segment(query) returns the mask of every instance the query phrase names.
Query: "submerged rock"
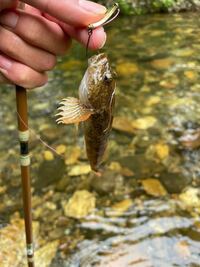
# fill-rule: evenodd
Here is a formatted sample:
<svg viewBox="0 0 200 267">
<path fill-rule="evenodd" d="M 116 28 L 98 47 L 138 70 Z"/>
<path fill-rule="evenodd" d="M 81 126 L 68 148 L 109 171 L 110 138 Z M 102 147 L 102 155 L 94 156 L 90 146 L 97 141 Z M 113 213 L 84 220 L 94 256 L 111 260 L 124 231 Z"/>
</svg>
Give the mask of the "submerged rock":
<svg viewBox="0 0 200 267">
<path fill-rule="evenodd" d="M 81 155 L 81 150 L 79 146 L 69 146 L 67 149 L 65 156 L 66 160 L 65 158 L 65 164 L 68 165 L 72 165 L 76 163 Z"/>
<path fill-rule="evenodd" d="M 52 152 L 48 150 L 46 151 L 44 151 L 44 158 L 46 161 L 50 161 L 54 160 L 54 156 Z"/>
<path fill-rule="evenodd" d="M 121 62 L 117 64 L 116 69 L 117 73 L 119 76 L 123 76 L 127 77 L 132 75 L 136 73 L 138 73 L 139 69 L 137 65 L 135 63 L 131 62 Z"/>
<path fill-rule="evenodd" d="M 49 242 L 45 245 L 38 249 L 35 253 L 35 266 L 44 267 L 49 267 L 51 263 L 55 256 L 59 243 L 60 242 L 56 240 L 52 242 Z M 22 267 L 26 267 L 27 266 L 26 264 Z"/>
<path fill-rule="evenodd" d="M 65 161 L 60 158 L 55 158 L 55 160 L 47 161 L 42 162 L 39 167 L 38 171 L 38 175 L 37 179 L 35 183 L 35 187 L 41 189 L 61 179 L 65 172 L 65 169 L 66 167 L 64 162 Z"/>
<path fill-rule="evenodd" d="M 133 204 L 133 200 L 131 199 L 127 199 L 123 200 L 119 202 L 114 204 L 106 213 L 108 216 L 122 216 Z"/>
<path fill-rule="evenodd" d="M 71 168 L 68 174 L 69 176 L 73 176 L 86 175 L 90 173 L 91 172 L 91 168 L 89 164 L 84 164 L 86 165 L 76 165 Z"/>
<path fill-rule="evenodd" d="M 171 193 L 180 193 L 187 185 L 191 183 L 192 179 L 192 177 L 188 177 L 183 175 L 184 174 L 178 173 L 166 172 L 162 172 L 159 178 L 164 186 L 170 194 Z"/>
<path fill-rule="evenodd" d="M 101 177 L 94 175 L 93 176 L 91 180 L 91 187 L 97 192 L 101 194 L 113 193 L 115 192 L 116 192 L 116 194 L 121 187 L 121 192 L 124 184 L 124 178 L 118 172 L 111 170 L 105 170 L 107 171 L 103 172 Z"/>
<path fill-rule="evenodd" d="M 151 64 L 154 68 L 159 69 L 167 69 L 171 67 L 173 64 L 174 62 L 175 61 L 170 58 L 164 58 L 162 59 L 156 59 L 151 62 Z"/>
<path fill-rule="evenodd" d="M 155 174 L 159 173 L 164 170 L 164 166 L 163 166 L 152 160 L 146 159 L 145 155 L 142 155 L 141 154 L 137 155 L 124 157 L 120 159 L 119 160 L 122 166 L 126 167 L 132 171 L 133 171 L 135 177 L 138 178 L 146 176 L 151 176 Z"/>
<path fill-rule="evenodd" d="M 147 150 L 146 153 L 147 158 L 152 159 L 163 161 L 164 160 L 167 158 L 168 158 L 169 154 L 169 146 L 163 143 L 158 143 L 156 144 L 150 145 Z"/>
<path fill-rule="evenodd" d="M 66 204 L 64 201 L 63 206 L 64 212 L 66 216 L 78 219 L 86 217 L 88 215 L 94 211 L 96 205 L 96 201 L 95 196 L 91 193 L 85 190 L 79 190 L 81 191 L 76 191 Z"/>
<path fill-rule="evenodd" d="M 139 118 L 132 122 L 132 126 L 136 129 L 145 130 L 153 126 L 154 126 L 154 125 L 157 121 L 157 119 L 155 117 L 151 116 L 147 116 Z"/>
<path fill-rule="evenodd" d="M 0 229 L 0 266 L 3 267 L 11 267 L 24 266 L 20 263 L 25 259 L 26 261 L 25 248 L 25 237 L 24 220 L 22 219 L 18 219 L 14 218 L 16 219 L 12 219 L 10 224 L 4 228 Z M 39 223 L 37 222 L 33 222 L 33 228 L 34 238 L 38 237 L 39 231 Z M 27 267 L 27 262 L 26 265 Z"/>
<path fill-rule="evenodd" d="M 153 96 L 149 97 L 150 98 L 146 101 L 146 105 L 149 106 L 155 105 L 161 102 L 161 98 L 158 96 Z"/>
<path fill-rule="evenodd" d="M 200 190 L 197 188 L 190 187 L 188 188 L 184 191 L 184 192 L 179 195 L 179 198 L 186 207 L 194 208 L 196 207 L 200 207 Z"/>
<path fill-rule="evenodd" d="M 61 144 L 62 145 L 58 145 L 56 148 L 56 152 L 59 154 L 64 154 L 66 152 L 67 148 L 65 145 Z"/>
<path fill-rule="evenodd" d="M 132 124 L 132 121 L 124 117 L 115 116 L 113 122 L 113 126 L 112 124 L 113 129 L 123 132 L 130 134 L 135 134 L 136 132 L 136 130 Z"/>
<path fill-rule="evenodd" d="M 166 190 L 160 182 L 159 180 L 150 178 L 149 179 L 145 179 L 141 181 L 141 182 L 146 193 L 148 194 L 156 197 L 163 196 L 167 195 L 167 191 Z"/>
</svg>

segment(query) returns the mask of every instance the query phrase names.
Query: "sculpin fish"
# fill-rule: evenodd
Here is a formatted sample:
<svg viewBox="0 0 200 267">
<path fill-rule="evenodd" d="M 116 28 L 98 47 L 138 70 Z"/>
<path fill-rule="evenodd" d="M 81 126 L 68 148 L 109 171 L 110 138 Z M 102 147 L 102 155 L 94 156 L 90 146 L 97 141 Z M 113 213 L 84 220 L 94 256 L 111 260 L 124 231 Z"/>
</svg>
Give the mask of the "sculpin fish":
<svg viewBox="0 0 200 267">
<path fill-rule="evenodd" d="M 114 102 L 115 102 L 115 85 L 114 73 L 111 69 L 107 56 L 103 53 L 91 57 L 88 61 L 88 67 L 81 82 L 79 89 L 79 99 L 71 97 L 62 100 L 60 104 L 57 122 L 65 124 L 84 122 L 84 131 L 87 155 L 91 166 L 91 169 L 97 172 L 99 169 L 107 145 L 108 139 L 112 126 Z"/>
</svg>

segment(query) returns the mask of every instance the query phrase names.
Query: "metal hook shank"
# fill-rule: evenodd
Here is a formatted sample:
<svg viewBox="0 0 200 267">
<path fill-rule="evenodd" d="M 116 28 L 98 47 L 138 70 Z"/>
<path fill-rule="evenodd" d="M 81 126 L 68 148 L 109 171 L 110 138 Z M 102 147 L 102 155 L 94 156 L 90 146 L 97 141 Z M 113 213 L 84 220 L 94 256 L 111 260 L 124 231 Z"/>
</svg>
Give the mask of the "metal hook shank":
<svg viewBox="0 0 200 267">
<path fill-rule="evenodd" d="M 115 3 L 112 8 L 109 9 L 106 13 L 104 17 L 105 18 L 103 18 L 99 21 L 88 25 L 88 30 L 92 30 L 98 27 L 103 26 L 107 24 L 113 20 L 117 17 L 120 11 L 118 3 Z"/>
</svg>

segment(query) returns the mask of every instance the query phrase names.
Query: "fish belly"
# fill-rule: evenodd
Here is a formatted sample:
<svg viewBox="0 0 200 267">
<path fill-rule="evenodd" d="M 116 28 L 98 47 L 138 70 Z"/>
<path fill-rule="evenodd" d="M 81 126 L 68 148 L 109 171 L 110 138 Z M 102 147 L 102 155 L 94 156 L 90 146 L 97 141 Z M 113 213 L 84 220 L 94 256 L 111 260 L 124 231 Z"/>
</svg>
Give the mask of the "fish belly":
<svg viewBox="0 0 200 267">
<path fill-rule="evenodd" d="M 95 171 L 98 171 L 107 146 L 108 139 L 111 128 L 111 126 L 108 127 L 110 119 L 109 115 L 106 111 L 99 114 L 93 114 L 88 120 L 84 122 L 84 131 L 86 147 L 87 156 L 90 163 L 91 169 Z"/>
</svg>

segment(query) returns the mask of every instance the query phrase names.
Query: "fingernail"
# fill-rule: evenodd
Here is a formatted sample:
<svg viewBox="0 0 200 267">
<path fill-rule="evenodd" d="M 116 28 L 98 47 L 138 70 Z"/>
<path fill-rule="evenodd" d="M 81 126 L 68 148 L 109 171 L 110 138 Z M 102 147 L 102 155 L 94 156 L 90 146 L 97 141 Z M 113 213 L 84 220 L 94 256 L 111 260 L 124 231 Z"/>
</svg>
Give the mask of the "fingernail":
<svg viewBox="0 0 200 267">
<path fill-rule="evenodd" d="M 107 9 L 103 6 L 99 4 L 89 1 L 85 0 L 79 0 L 79 6 L 80 6 L 84 9 L 90 12 L 98 14 L 105 14 Z"/>
<path fill-rule="evenodd" d="M 0 23 L 7 26 L 11 28 L 15 28 L 17 24 L 18 20 L 19 17 L 17 13 L 13 12 L 7 12 L 9 13 L 5 13 L 1 14 L 0 19 Z"/>
<path fill-rule="evenodd" d="M 105 35 L 102 43 L 99 48 L 100 49 L 102 49 L 104 46 L 106 42 L 107 38 L 107 36 L 105 32 L 104 33 Z"/>
<path fill-rule="evenodd" d="M 12 65 L 12 61 L 10 60 L 6 57 L 2 55 L 0 55 L 0 68 L 4 70 L 9 70 L 10 69 Z"/>
</svg>

